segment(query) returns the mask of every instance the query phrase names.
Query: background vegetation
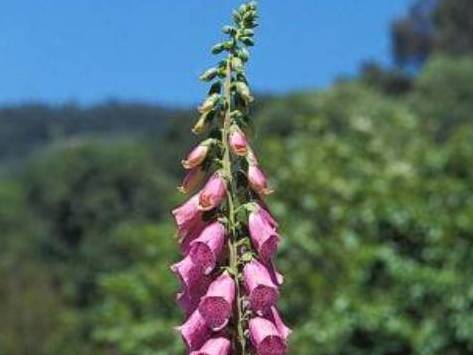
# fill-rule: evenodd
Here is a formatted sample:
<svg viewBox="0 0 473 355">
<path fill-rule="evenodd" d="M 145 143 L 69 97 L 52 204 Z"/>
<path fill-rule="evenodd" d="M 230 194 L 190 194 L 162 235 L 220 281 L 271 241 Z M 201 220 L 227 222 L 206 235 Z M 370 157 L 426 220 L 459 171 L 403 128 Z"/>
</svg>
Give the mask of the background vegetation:
<svg viewBox="0 0 473 355">
<path fill-rule="evenodd" d="M 324 91 L 295 93 L 285 97 L 261 98 L 254 114 L 259 152 L 277 190 L 270 202 L 281 223 L 284 238 L 278 264 L 288 279 L 283 289 L 282 310 L 295 331 L 291 344 L 293 354 L 436 354 L 459 355 L 473 352 L 473 35 L 469 0 L 421 1 L 407 17 L 393 24 L 393 40 L 398 69 L 386 70 L 374 63 L 366 63 L 359 78 L 343 81 Z M 167 355 L 183 353 L 172 327 L 181 321 L 173 299 L 178 286 L 167 267 L 178 258 L 169 210 L 183 199 L 174 189 L 182 173 L 176 162 L 192 144 L 189 132 L 193 112 L 169 110 L 153 106 L 110 103 L 87 109 L 72 106 L 52 107 L 37 105 L 3 108 L 0 112 L 0 150 L 1 166 L 0 197 L 0 355 L 46 354 Z"/>
</svg>

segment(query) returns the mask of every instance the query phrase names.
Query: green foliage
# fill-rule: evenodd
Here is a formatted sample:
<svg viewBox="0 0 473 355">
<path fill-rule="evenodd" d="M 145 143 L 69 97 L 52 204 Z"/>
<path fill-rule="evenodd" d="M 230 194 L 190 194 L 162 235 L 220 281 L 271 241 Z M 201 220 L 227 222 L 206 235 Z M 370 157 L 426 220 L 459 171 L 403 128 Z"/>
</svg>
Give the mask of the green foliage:
<svg viewBox="0 0 473 355">
<path fill-rule="evenodd" d="M 462 124 L 470 125 L 473 109 L 473 70 L 473 57 L 459 58 L 435 57 L 428 63 L 423 71 L 416 80 L 415 85 L 416 90 L 412 94 L 412 103 L 415 109 L 424 120 L 423 123 L 429 125 L 429 129 L 440 138 L 446 137 L 451 130 Z"/>
</svg>

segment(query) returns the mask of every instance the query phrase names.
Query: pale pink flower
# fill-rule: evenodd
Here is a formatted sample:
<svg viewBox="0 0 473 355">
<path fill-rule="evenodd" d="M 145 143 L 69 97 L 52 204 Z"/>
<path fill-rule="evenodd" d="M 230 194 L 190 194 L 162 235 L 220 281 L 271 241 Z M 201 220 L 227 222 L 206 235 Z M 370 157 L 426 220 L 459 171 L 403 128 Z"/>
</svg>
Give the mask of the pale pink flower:
<svg viewBox="0 0 473 355">
<path fill-rule="evenodd" d="M 225 228 L 223 224 L 219 222 L 213 222 L 203 229 L 199 237 L 190 243 L 189 255 L 194 263 L 201 266 L 201 267 L 206 275 L 213 271 L 222 252 L 225 240 Z"/>
<path fill-rule="evenodd" d="M 250 339 L 258 355 L 284 355 L 287 351 L 287 347 L 286 342 L 272 322 L 266 319 L 259 317 L 249 320 Z"/>
<path fill-rule="evenodd" d="M 202 143 L 198 145 L 187 155 L 186 159 L 182 161 L 182 164 L 185 169 L 191 169 L 201 165 L 206 158 L 209 151 L 209 144 L 206 142 L 202 142 Z"/>
<path fill-rule="evenodd" d="M 217 172 L 209 179 L 205 186 L 201 191 L 199 195 L 199 203 L 198 208 L 203 211 L 208 211 L 218 207 L 225 197 L 226 195 L 226 183 L 223 177 Z"/>
<path fill-rule="evenodd" d="M 274 283 L 270 274 L 265 266 L 256 260 L 254 259 L 246 265 L 243 270 L 244 281 L 250 304 L 250 308 L 258 314 L 260 315 L 267 311 L 276 304 L 279 294 L 276 284 Z"/>
<path fill-rule="evenodd" d="M 175 219 L 178 230 L 179 235 L 183 238 L 193 230 L 198 223 L 202 224 L 202 211 L 199 210 L 199 196 L 200 195 L 196 194 L 183 204 L 172 211 L 172 213 Z"/>
<path fill-rule="evenodd" d="M 247 139 L 245 135 L 240 129 L 236 128 L 234 128 L 230 134 L 229 139 L 229 143 L 232 150 L 235 155 L 244 156 L 247 154 L 248 150 L 248 143 Z"/>
<path fill-rule="evenodd" d="M 229 340 L 223 337 L 219 337 L 217 338 L 213 338 L 207 341 L 200 350 L 192 352 L 190 355 L 230 355 L 231 351 L 231 344 Z"/>
<path fill-rule="evenodd" d="M 267 179 L 265 175 L 259 166 L 259 165 L 250 163 L 248 170 L 248 181 L 250 186 L 256 193 L 266 195 L 270 194 L 274 191 L 268 187 Z"/>
<path fill-rule="evenodd" d="M 280 238 L 276 230 L 276 222 L 271 217 L 269 213 L 264 209 L 258 206 L 255 210 L 250 213 L 248 226 L 252 241 L 261 258 L 265 261 L 269 261 L 273 257 L 277 250 Z"/>
<path fill-rule="evenodd" d="M 183 325 L 176 328 L 180 333 L 189 351 L 194 351 L 199 349 L 210 339 L 211 335 L 211 331 L 208 327 L 205 321 L 202 317 L 200 313 L 196 309 Z"/>
<path fill-rule="evenodd" d="M 199 306 L 199 311 L 204 319 L 206 320 L 207 324 L 212 330 L 217 331 L 221 330 L 226 326 L 231 315 L 235 296 L 235 289 L 236 291 L 235 283 L 231 276 L 226 272 L 224 272 L 210 285 L 206 294 L 202 299 Z"/>
<path fill-rule="evenodd" d="M 196 167 L 190 170 L 189 170 L 178 189 L 180 192 L 184 193 L 188 193 L 196 189 L 201 183 L 205 175 L 205 171 L 199 167 Z"/>
</svg>

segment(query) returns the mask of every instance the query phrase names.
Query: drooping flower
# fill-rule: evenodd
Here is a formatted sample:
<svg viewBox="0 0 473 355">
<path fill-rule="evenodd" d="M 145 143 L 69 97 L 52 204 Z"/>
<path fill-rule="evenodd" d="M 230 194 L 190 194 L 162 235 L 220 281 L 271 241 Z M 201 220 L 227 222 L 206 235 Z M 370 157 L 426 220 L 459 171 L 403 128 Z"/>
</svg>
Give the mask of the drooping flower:
<svg viewBox="0 0 473 355">
<path fill-rule="evenodd" d="M 223 337 L 219 337 L 217 338 L 213 338 L 207 341 L 200 350 L 192 352 L 190 355 L 230 355 L 231 349 L 231 344 L 229 340 Z"/>
<path fill-rule="evenodd" d="M 199 186 L 203 179 L 205 175 L 205 171 L 198 166 L 189 171 L 184 178 L 182 183 L 179 187 L 178 190 L 183 193 L 188 193 L 194 190 Z"/>
<path fill-rule="evenodd" d="M 254 259 L 247 264 L 246 264 L 243 271 L 245 287 L 249 298 L 250 308 L 258 314 L 261 315 L 269 310 L 273 306 L 276 304 L 279 294 L 277 287 L 267 269 L 263 264 Z"/>
<path fill-rule="evenodd" d="M 226 195 L 226 183 L 224 179 L 218 171 L 209 179 L 205 186 L 201 191 L 199 195 L 199 201 L 198 208 L 203 211 L 208 211 L 218 207 L 225 197 Z"/>
<path fill-rule="evenodd" d="M 204 275 L 204 272 L 200 265 L 195 264 L 189 255 L 179 262 L 171 266 L 171 270 L 178 276 L 185 290 L 191 292 L 209 276 Z"/>
<path fill-rule="evenodd" d="M 195 310 L 185 323 L 176 328 L 181 334 L 181 335 L 189 351 L 193 351 L 198 350 L 210 339 L 212 334 L 205 321 L 198 310 Z"/>
<path fill-rule="evenodd" d="M 231 315 L 235 296 L 235 282 L 227 272 L 223 272 L 210 286 L 206 294 L 202 299 L 199 306 L 199 311 L 209 327 L 213 330 L 216 331 L 223 329 L 227 324 Z"/>
<path fill-rule="evenodd" d="M 250 212 L 248 226 L 252 241 L 262 260 L 268 261 L 273 257 L 277 250 L 280 238 L 276 230 L 276 223 L 265 209 L 257 205 L 254 210 Z"/>
<path fill-rule="evenodd" d="M 244 133 L 238 128 L 233 128 L 230 134 L 229 139 L 229 143 L 232 150 L 235 155 L 241 156 L 245 156 L 248 152 L 248 142 L 246 137 Z"/>
<path fill-rule="evenodd" d="M 286 342 L 272 322 L 264 318 L 256 317 L 249 321 L 250 338 L 255 349 L 258 355 L 283 355 L 287 350 Z"/>
<path fill-rule="evenodd" d="M 199 208 L 199 196 L 200 195 L 196 194 L 183 204 L 172 211 L 172 213 L 175 219 L 178 230 L 179 235 L 183 238 L 193 230 L 195 230 L 196 224 L 202 224 L 202 212 Z"/>
<path fill-rule="evenodd" d="M 202 164 L 203 162 L 206 158 L 213 140 L 210 140 L 210 139 L 203 142 L 198 145 L 187 155 L 186 159 L 182 161 L 182 164 L 185 169 L 192 169 Z"/>
<path fill-rule="evenodd" d="M 218 221 L 216 221 L 204 228 L 199 237 L 193 240 L 190 244 L 189 255 L 193 262 L 198 265 L 203 269 L 205 274 L 208 274 L 213 271 L 222 252 L 225 240 L 225 228 L 223 224 Z"/>
<path fill-rule="evenodd" d="M 197 283 L 193 284 L 191 289 L 183 288 L 182 292 L 177 293 L 176 300 L 181 309 L 182 309 L 187 317 L 193 313 L 197 308 L 199 304 L 201 299 L 207 292 L 208 288 L 212 281 L 212 278 L 208 277 L 202 277 Z"/>
<path fill-rule="evenodd" d="M 265 317 L 273 323 L 280 334 L 283 338 L 286 341 L 292 332 L 292 330 L 284 324 L 280 315 L 279 312 L 275 306 L 274 306 L 270 308 L 270 311 L 265 314 Z"/>
<path fill-rule="evenodd" d="M 248 179 L 250 187 L 257 193 L 262 195 L 266 195 L 270 194 L 274 191 L 268 187 L 267 177 L 259 166 L 260 165 L 250 163 L 248 169 Z"/>
</svg>

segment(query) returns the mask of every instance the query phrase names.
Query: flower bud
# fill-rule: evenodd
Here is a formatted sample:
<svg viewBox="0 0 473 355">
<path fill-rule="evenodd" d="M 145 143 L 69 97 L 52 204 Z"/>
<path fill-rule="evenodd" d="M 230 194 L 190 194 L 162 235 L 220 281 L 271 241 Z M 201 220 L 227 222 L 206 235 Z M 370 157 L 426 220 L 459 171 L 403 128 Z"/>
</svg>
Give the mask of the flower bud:
<svg viewBox="0 0 473 355">
<path fill-rule="evenodd" d="M 270 194 L 274 191 L 269 188 L 266 176 L 258 165 L 253 164 L 250 162 L 248 170 L 248 180 L 250 185 L 253 190 L 259 194 L 263 194 L 266 195 Z"/>
<path fill-rule="evenodd" d="M 240 81 L 236 83 L 236 87 L 237 91 L 246 103 L 250 103 L 254 101 L 254 99 L 250 92 L 249 87 L 243 82 Z"/>
<path fill-rule="evenodd" d="M 211 68 L 207 70 L 199 77 L 200 80 L 205 81 L 209 81 L 213 79 L 217 76 L 218 72 L 219 71 L 215 68 Z"/>
<path fill-rule="evenodd" d="M 231 62 L 232 68 L 233 70 L 237 71 L 241 71 L 243 68 L 243 62 L 241 58 L 237 57 L 233 57 Z"/>
<path fill-rule="evenodd" d="M 218 207 L 225 197 L 226 195 L 226 182 L 219 172 L 217 172 L 210 178 L 205 186 L 201 191 L 199 195 L 199 204 L 198 208 L 203 211 L 208 211 Z"/>
<path fill-rule="evenodd" d="M 229 143 L 232 150 L 234 154 L 240 156 L 244 156 L 247 154 L 248 150 L 248 143 L 247 139 L 245 135 L 239 128 L 235 127 L 234 127 L 231 132 L 229 138 Z"/>
<path fill-rule="evenodd" d="M 200 113 L 206 113 L 211 111 L 212 110 L 213 110 L 220 98 L 220 95 L 216 93 L 214 93 L 207 97 L 207 98 L 203 103 L 198 109 Z"/>
<path fill-rule="evenodd" d="M 205 171 L 198 166 L 194 168 L 193 168 L 188 172 L 184 178 L 182 183 L 178 188 L 179 191 L 186 194 L 194 190 L 202 181 L 205 175 Z"/>
</svg>

